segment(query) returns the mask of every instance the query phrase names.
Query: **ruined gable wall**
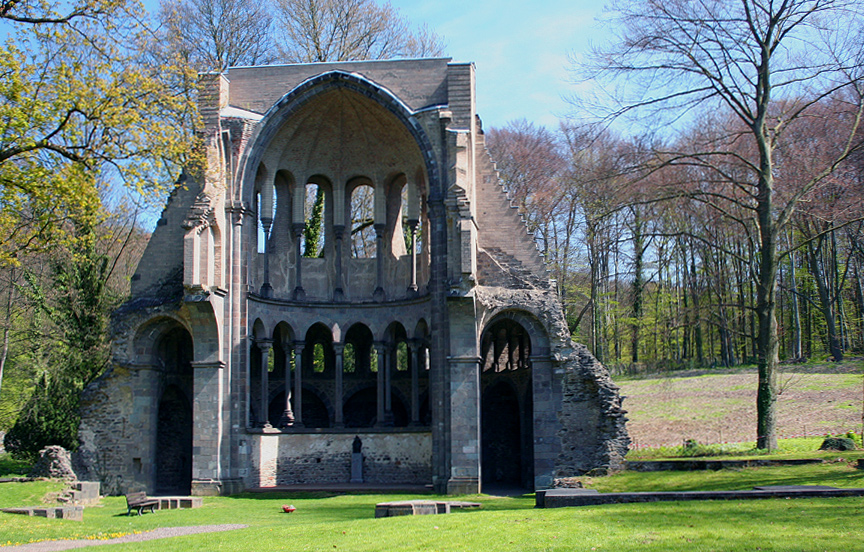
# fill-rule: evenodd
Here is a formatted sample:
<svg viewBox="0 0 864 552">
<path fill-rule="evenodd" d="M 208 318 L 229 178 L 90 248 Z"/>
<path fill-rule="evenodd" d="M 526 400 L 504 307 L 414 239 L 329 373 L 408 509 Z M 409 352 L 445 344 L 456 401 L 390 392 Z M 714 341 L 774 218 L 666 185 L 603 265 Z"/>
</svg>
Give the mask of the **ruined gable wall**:
<svg viewBox="0 0 864 552">
<path fill-rule="evenodd" d="M 150 238 L 131 282 L 131 294 L 133 298 L 143 296 L 162 296 L 176 294 L 177 290 L 182 284 L 184 253 L 183 241 L 186 231 L 182 224 L 186 217 L 199 192 L 199 185 L 190 179 L 182 178 L 171 194 Z"/>
<path fill-rule="evenodd" d="M 307 79 L 331 71 L 342 71 L 359 74 L 389 90 L 415 111 L 428 107 L 447 103 L 447 67 L 449 58 L 410 60 L 322 63 L 256 67 L 237 67 L 229 69 L 228 76 L 230 83 L 230 105 L 263 114 L 283 96 Z"/>
</svg>

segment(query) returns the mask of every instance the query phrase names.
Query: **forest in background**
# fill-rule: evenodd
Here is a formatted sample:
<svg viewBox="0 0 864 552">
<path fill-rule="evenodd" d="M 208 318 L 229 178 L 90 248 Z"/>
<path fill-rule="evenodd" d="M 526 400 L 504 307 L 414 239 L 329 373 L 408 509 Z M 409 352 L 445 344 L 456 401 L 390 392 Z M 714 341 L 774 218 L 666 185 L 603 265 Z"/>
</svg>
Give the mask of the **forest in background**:
<svg viewBox="0 0 864 552">
<path fill-rule="evenodd" d="M 757 332 L 754 274 L 757 268 L 756 229 L 744 206 L 722 212 L 690 194 L 693 189 L 722 191 L 713 171 L 691 165 L 655 167 L 646 160 L 657 156 L 662 144 L 642 144 L 609 135 L 598 139 L 564 123 L 554 131 L 521 119 L 487 131 L 487 143 L 505 186 L 532 232 L 558 286 L 572 334 L 613 371 L 631 373 L 756 364 Z M 783 238 L 778 284 L 778 327 L 781 359 L 790 363 L 842 358 L 864 352 L 864 157 L 859 152 L 840 165 L 826 183 L 805 196 Z M 823 150 L 832 151 L 839 136 L 823 126 L 805 126 L 778 159 L 778 173 L 792 176 L 809 170 L 805 165 Z M 694 139 L 719 142 L 725 139 L 721 123 L 701 120 L 693 129 Z M 796 179 L 782 179 L 780 193 L 795 193 Z M 715 136 L 704 135 L 717 128 Z"/>
</svg>

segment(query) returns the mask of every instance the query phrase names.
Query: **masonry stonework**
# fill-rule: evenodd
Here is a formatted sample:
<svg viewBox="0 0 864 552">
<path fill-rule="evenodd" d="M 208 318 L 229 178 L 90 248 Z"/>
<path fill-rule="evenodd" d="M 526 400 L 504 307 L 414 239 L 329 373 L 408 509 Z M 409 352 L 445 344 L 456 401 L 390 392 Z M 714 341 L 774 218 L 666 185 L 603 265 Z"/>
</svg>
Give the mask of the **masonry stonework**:
<svg viewBox="0 0 864 552">
<path fill-rule="evenodd" d="M 619 467 L 629 445 L 621 399 L 605 368 L 583 346 L 572 343 L 556 292 L 532 237 L 500 182 L 487 150 L 475 100 L 473 65 L 444 59 L 426 59 L 232 68 L 225 74 L 202 74 L 200 102 L 205 165 L 200 172 L 185 174 L 169 199 L 133 279 L 133 298 L 113 315 L 113 366 L 83 393 L 80 462 L 111 493 L 228 494 L 252 487 L 349 482 L 355 436 L 362 442 L 364 482 L 428 484 L 438 493 L 477 493 L 485 485 L 508 484 L 530 489 L 550 488 L 556 478 Z"/>
</svg>

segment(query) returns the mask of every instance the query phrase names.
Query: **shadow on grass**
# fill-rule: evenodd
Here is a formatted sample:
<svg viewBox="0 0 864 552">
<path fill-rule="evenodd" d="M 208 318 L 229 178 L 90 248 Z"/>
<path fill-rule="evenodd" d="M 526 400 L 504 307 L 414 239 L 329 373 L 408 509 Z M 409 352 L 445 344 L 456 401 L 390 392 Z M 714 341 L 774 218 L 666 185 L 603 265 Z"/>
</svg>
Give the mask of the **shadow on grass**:
<svg viewBox="0 0 864 552">
<path fill-rule="evenodd" d="M 2 453 L 0 456 L 0 477 L 23 477 L 27 475 L 31 469 L 31 465 L 27 462 L 19 460 L 13 459 L 9 453 Z"/>
</svg>

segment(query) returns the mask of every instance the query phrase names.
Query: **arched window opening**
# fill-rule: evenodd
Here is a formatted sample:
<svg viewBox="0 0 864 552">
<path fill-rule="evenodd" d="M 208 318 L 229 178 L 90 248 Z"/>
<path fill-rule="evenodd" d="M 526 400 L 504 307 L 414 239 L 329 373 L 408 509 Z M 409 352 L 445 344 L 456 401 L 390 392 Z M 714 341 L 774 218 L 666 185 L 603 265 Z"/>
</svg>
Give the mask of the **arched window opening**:
<svg viewBox="0 0 864 552">
<path fill-rule="evenodd" d="M 377 352 L 375 348 L 371 348 L 370 353 L 370 372 L 374 373 L 378 373 L 378 356 Z"/>
<path fill-rule="evenodd" d="M 313 372 L 318 373 L 323 373 L 325 370 L 325 358 L 324 345 L 320 342 L 314 344 L 313 350 L 312 363 Z"/>
<path fill-rule="evenodd" d="M 371 372 L 371 365 L 374 361 L 377 370 L 377 354 L 373 346 L 373 336 L 369 328 L 362 324 L 355 324 L 349 329 L 345 335 L 345 346 L 343 350 L 343 372 L 353 376 L 360 377 Z"/>
<path fill-rule="evenodd" d="M 395 189 L 391 194 L 390 207 L 396 212 L 388 218 L 388 228 L 392 229 L 391 246 L 391 252 L 397 258 L 410 253 L 411 241 L 411 232 L 408 222 L 408 186 L 403 184 L 397 194 Z M 394 186 L 398 185 L 394 182 Z"/>
<path fill-rule="evenodd" d="M 530 341 L 527 333 L 519 323 L 506 319 L 495 323 L 487 329 L 481 342 L 482 366 L 483 372 L 502 372 L 522 370 L 529 367 L 530 347 Z"/>
<path fill-rule="evenodd" d="M 400 341 L 396 346 L 396 368 L 397 372 L 408 372 L 409 368 L 409 351 L 407 345 L 405 341 Z"/>
<path fill-rule="evenodd" d="M 354 374 L 356 371 L 356 364 L 355 349 L 354 344 L 349 342 L 344 346 L 343 353 L 343 373 Z"/>
<path fill-rule="evenodd" d="M 351 193 L 350 207 L 351 247 L 351 257 L 356 258 L 374 258 L 376 254 L 376 239 L 374 227 L 374 189 L 371 185 L 364 184 L 354 187 Z"/>
<path fill-rule="evenodd" d="M 265 253 L 265 242 L 266 238 L 261 218 L 261 193 L 258 191 L 255 195 L 256 210 L 257 230 L 256 237 L 257 235 L 257 253 Z"/>
<path fill-rule="evenodd" d="M 323 257 L 325 249 L 325 211 L 326 205 L 324 188 L 314 183 L 307 183 L 304 210 L 305 224 L 302 248 L 303 256 L 309 258 Z"/>
</svg>

